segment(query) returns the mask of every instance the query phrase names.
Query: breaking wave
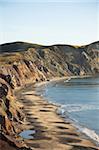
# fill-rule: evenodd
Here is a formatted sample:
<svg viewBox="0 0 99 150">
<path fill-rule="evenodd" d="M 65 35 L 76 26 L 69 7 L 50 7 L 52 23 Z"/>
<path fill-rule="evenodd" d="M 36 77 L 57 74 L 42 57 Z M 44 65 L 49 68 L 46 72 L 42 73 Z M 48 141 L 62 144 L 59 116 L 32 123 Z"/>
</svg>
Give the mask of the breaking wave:
<svg viewBox="0 0 99 150">
<path fill-rule="evenodd" d="M 69 113 L 72 112 L 77 111 L 90 110 L 95 109 L 99 109 L 99 106 L 88 105 L 84 105 L 80 104 L 79 105 L 75 104 L 68 104 L 66 105 L 61 105 L 59 109 L 58 108 L 57 113 L 63 117 L 65 119 L 67 120 L 65 121 L 68 121 L 74 124 L 78 129 L 80 131 L 85 134 L 85 135 L 89 137 L 96 142 L 97 145 L 99 145 L 99 136 L 98 133 L 97 135 L 95 131 L 88 128 L 78 122 L 79 121 L 71 117 Z"/>
<path fill-rule="evenodd" d="M 99 106 L 95 104 L 84 104 L 86 105 L 82 104 L 68 104 L 66 105 L 62 105 L 61 108 L 63 110 L 70 112 L 85 111 L 86 110 L 99 110 Z"/>
</svg>

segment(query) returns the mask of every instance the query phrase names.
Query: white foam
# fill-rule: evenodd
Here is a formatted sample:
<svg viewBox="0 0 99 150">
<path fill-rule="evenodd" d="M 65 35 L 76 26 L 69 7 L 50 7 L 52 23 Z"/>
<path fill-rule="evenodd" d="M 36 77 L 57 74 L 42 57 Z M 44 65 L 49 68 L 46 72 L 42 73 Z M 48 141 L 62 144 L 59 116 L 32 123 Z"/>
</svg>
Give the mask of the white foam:
<svg viewBox="0 0 99 150">
<path fill-rule="evenodd" d="M 86 105 L 82 104 L 66 104 L 68 105 L 63 105 L 62 104 L 61 109 L 63 109 L 69 112 L 75 112 L 89 110 L 99 110 L 99 106 L 97 104 L 97 106 L 93 104 L 84 104 Z"/>
<path fill-rule="evenodd" d="M 80 127 L 80 131 L 87 135 L 87 136 L 91 138 L 95 141 L 98 142 L 99 145 L 99 135 L 96 134 L 95 131 L 91 130 L 87 128 L 84 128 Z"/>
<path fill-rule="evenodd" d="M 75 125 L 79 130 L 80 131 L 89 137 L 91 137 L 89 138 L 95 141 L 98 146 L 99 144 L 99 135 L 95 133 L 95 131 L 85 127 L 86 126 L 84 126 L 80 124 L 79 123 L 78 121 L 73 118 L 74 119 L 71 118 L 68 112 L 69 112 L 69 108 L 67 112 L 66 109 L 67 108 L 66 105 L 61 106 L 58 110 L 57 113 L 66 118 L 66 121 L 69 121 Z M 94 107 L 90 107 L 90 109 L 94 109 Z M 75 109 L 72 111 L 76 111 L 79 109 Z M 88 107 L 83 108 L 86 109 L 87 108 L 88 110 Z"/>
<path fill-rule="evenodd" d="M 68 78 L 68 79 L 63 82 L 69 82 L 71 79 L 72 78 Z"/>
</svg>

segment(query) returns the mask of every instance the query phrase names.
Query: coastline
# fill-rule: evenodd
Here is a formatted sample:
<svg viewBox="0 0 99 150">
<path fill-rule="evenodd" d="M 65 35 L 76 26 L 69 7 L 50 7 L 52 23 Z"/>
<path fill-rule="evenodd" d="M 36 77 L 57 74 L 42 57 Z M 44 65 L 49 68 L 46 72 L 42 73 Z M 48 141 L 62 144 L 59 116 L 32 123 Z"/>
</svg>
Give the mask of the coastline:
<svg viewBox="0 0 99 150">
<path fill-rule="evenodd" d="M 56 105 L 58 107 L 57 114 L 59 115 L 67 121 L 67 117 L 68 117 L 68 121 L 73 124 L 73 126 L 79 131 L 77 132 L 81 132 L 85 137 L 86 139 L 86 137 L 91 140 L 93 141 L 91 142 L 94 142 L 98 147 L 99 145 L 99 135 L 93 130 L 85 126 L 84 125 L 77 122 L 72 118 L 69 117 L 71 116 L 66 116 L 66 113 L 64 116 L 63 113 L 65 110 L 62 110 L 61 104 L 58 104 L 51 101 L 46 98 L 48 103 Z M 36 88 L 38 88 L 39 90 L 40 86 L 47 84 L 50 84 L 54 82 L 57 82 L 62 80 L 66 81 L 64 80 L 70 78 L 68 77 L 65 77 L 61 78 L 57 78 L 53 79 L 49 82 L 39 83 L 36 84 Z M 89 75 L 85 76 L 71 76 L 70 80 L 71 79 L 72 79 L 76 78 L 74 79 L 78 78 L 76 79 L 83 78 L 93 78 L 93 76 L 87 76 Z M 43 95 L 42 97 L 45 99 L 45 98 Z"/>
<path fill-rule="evenodd" d="M 56 78 L 52 79 L 49 81 L 42 82 L 40 83 L 36 83 L 35 85 L 31 85 L 31 87 L 29 87 L 29 85 L 23 89 L 23 88 L 18 90 L 17 95 L 18 93 L 17 98 L 19 99 L 19 103 L 21 103 L 23 107 L 23 111 L 25 114 L 27 121 L 25 120 L 24 128 L 19 130 L 27 130 L 32 129 L 36 131 L 35 134 L 36 135 L 33 135 L 34 140 L 31 141 L 31 140 L 24 139 L 25 142 L 28 146 L 34 148 L 32 149 L 45 150 L 43 149 L 50 150 L 54 149 L 57 150 L 70 150 L 68 149 L 76 150 L 80 150 L 81 148 L 87 150 L 96 149 L 98 150 L 98 148 L 92 140 L 85 137 L 84 136 L 82 133 L 77 131 L 77 129 L 72 123 L 64 121 L 64 118 L 57 114 L 58 106 L 50 103 L 42 97 L 37 94 L 35 88 L 43 85 L 49 83 L 60 80 L 68 79 L 68 77 L 65 77 L 61 78 Z M 89 76 L 74 76 L 70 78 L 80 78 L 89 77 Z"/>
<path fill-rule="evenodd" d="M 94 76 L 88 75 L 84 75 L 82 76 L 71 76 L 59 77 L 55 77 L 51 79 L 48 80 L 50 81 L 45 81 L 39 82 L 34 84 L 34 87 L 38 87 L 43 85 L 49 83 L 56 81 L 59 81 L 67 79 L 71 78 L 69 79 L 78 78 L 89 78 Z"/>
<path fill-rule="evenodd" d="M 71 45 L 61 44 L 52 45 L 46 46 L 30 43 L 15 41 L 17 42 L 7 43 L 1 44 L 0 67 L 0 132 L 0 146 L 2 150 L 30 150 L 34 149 L 41 150 L 69 150 L 67 149 L 76 150 L 93 150 L 97 147 L 93 141 L 88 138 L 84 137 L 81 132 L 78 133 L 76 128 L 66 119 L 66 123 L 63 118 L 57 114 L 59 106 L 50 103 L 44 95 L 38 96 L 41 94 L 36 92 L 36 84 L 41 90 L 44 83 L 44 88 L 48 87 L 45 85 L 53 82 L 58 83 L 58 80 L 65 80 L 65 82 L 68 82 L 69 78 L 85 78 L 94 77 L 99 75 L 98 60 L 97 56 L 98 52 L 98 46 L 99 42 L 95 42 L 81 47 L 76 47 Z M 87 121 L 92 121 L 94 126 L 97 127 L 98 121 L 95 121 L 94 117 L 99 115 L 92 113 L 89 114 L 91 119 L 87 119 Z M 75 97 L 73 97 L 73 102 L 76 98 L 80 99 L 75 93 Z M 58 94 L 55 93 L 54 92 L 58 102 Z M 61 92 L 60 99 L 64 96 Z M 84 117 L 79 117 L 82 122 Z M 86 97 L 87 101 L 91 99 Z M 66 99 L 72 98 L 68 95 L 69 97 Z M 70 110 L 70 106 L 69 108 L 66 110 Z M 58 86 L 55 84 L 56 88 Z M 80 98 L 82 96 L 79 94 Z M 91 97 L 93 95 L 89 94 Z M 94 116 L 92 118 L 91 114 Z M 68 112 L 65 114 L 68 115 Z M 81 76 L 74 76 L 79 75 Z M 72 89 L 71 94 L 72 96 Z M 98 105 L 98 103 L 95 104 Z"/>
</svg>

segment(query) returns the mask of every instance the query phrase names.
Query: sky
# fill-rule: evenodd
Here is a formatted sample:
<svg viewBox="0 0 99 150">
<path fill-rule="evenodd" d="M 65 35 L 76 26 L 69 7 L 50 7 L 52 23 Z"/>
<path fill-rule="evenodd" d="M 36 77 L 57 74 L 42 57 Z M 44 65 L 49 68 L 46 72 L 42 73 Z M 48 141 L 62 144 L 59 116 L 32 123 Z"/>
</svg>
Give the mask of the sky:
<svg viewBox="0 0 99 150">
<path fill-rule="evenodd" d="M 59 44 L 60 44 L 83 45 L 91 43 L 99 40 L 99 0 L 0 0 L 0 44 L 9 42 L 20 41 L 35 43 L 44 45 Z"/>
</svg>

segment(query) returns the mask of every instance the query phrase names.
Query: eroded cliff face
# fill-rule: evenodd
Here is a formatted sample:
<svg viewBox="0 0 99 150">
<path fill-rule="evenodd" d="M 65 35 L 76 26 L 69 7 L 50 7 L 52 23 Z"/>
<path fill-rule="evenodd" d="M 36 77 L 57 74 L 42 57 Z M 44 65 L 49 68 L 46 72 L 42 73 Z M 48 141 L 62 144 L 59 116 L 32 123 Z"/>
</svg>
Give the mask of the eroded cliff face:
<svg viewBox="0 0 99 150">
<path fill-rule="evenodd" d="M 56 76 L 73 75 L 78 75 L 85 74 L 83 75 L 90 74 L 94 74 L 98 73 L 99 61 L 99 42 L 96 42 L 89 45 L 78 47 L 76 47 L 68 45 L 59 45 L 47 46 L 43 46 L 32 44 L 20 42 L 16 42 L 14 43 L 5 44 L 1 45 L 1 50 L 0 48 L 1 54 L 0 52 L 1 56 L 0 59 L 2 60 L 0 61 L 3 65 L 3 67 L 5 63 L 9 68 L 8 70 L 12 69 L 11 70 L 10 72 L 11 72 L 13 68 L 13 72 L 17 72 L 20 76 L 26 76 L 27 72 L 31 73 L 32 71 L 32 74 L 36 72 L 36 74 L 42 74 L 42 73 L 46 76 L 47 74 L 47 77 L 51 77 L 52 75 Z M 18 71 L 21 69 L 22 69 L 22 71 Z M 23 69 L 23 67 L 24 68 L 24 72 Z M 15 73 L 10 73 L 13 74 Z M 2 68 L 0 67 L 1 68 L 0 71 Z"/>
<path fill-rule="evenodd" d="M 20 42 L 16 42 L 14 43 L 4 44 L 0 46 L 0 124 L 1 136 L 6 138 L 9 139 L 10 142 L 15 140 L 16 131 L 14 127 L 14 122 L 22 123 L 23 120 L 24 122 L 24 115 L 21 110 L 14 95 L 14 89 L 23 86 L 28 83 L 33 83 L 46 80 L 50 80 L 51 78 L 58 77 L 76 75 L 98 75 L 99 73 L 99 42 L 96 42 L 89 45 L 78 47 L 71 46 L 67 45 L 63 45 L 43 46 L 26 43 Z M 14 144 L 19 147 L 23 146 L 23 145 L 15 141 Z M 14 138 L 7 138 L 11 136 Z"/>
</svg>

